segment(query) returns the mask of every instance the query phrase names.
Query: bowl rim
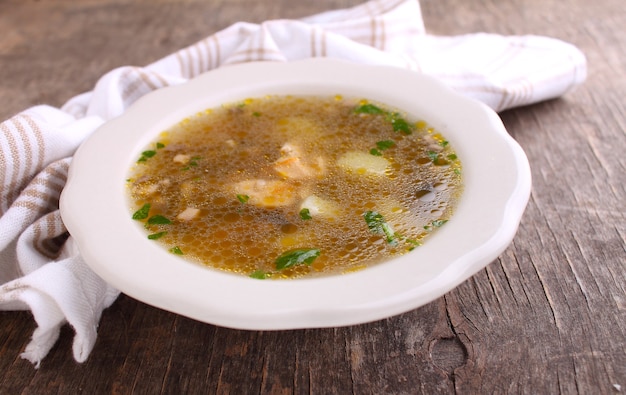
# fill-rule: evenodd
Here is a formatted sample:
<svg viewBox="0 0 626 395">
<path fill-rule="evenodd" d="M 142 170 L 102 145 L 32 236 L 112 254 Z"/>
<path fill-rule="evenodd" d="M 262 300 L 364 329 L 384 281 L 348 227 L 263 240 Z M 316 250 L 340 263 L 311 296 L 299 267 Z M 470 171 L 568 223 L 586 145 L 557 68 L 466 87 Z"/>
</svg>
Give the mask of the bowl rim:
<svg viewBox="0 0 626 395">
<path fill-rule="evenodd" d="M 269 330 L 345 326 L 385 318 L 417 308 L 445 294 L 496 259 L 510 244 L 517 230 L 530 195 L 531 175 L 527 158 L 519 145 L 507 132 L 497 114 L 485 105 L 458 93 L 434 79 L 419 73 L 390 66 L 360 64 L 324 58 L 289 62 L 254 62 L 227 66 L 208 72 L 182 84 L 159 89 L 140 98 L 120 116 L 103 124 L 76 150 L 60 200 L 61 216 L 87 265 L 104 280 L 127 295 L 154 306 L 205 322 L 238 329 Z M 145 232 L 130 219 L 131 211 L 125 191 L 125 180 L 138 154 L 163 131 L 186 117 L 208 108 L 268 94 L 316 95 L 366 98 L 406 112 L 409 118 L 422 119 L 442 133 L 454 148 L 463 165 L 464 192 L 451 219 L 416 250 L 399 258 L 350 274 L 279 281 L 261 281 L 204 267 L 169 253 L 158 243 L 147 240 Z"/>
</svg>

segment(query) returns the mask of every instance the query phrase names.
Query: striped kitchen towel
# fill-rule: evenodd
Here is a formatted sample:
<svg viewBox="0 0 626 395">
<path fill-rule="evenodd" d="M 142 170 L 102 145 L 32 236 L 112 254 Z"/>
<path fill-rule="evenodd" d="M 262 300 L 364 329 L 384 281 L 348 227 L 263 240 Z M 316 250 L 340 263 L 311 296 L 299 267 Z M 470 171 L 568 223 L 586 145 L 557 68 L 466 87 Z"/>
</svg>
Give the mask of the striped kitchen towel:
<svg viewBox="0 0 626 395">
<path fill-rule="evenodd" d="M 138 98 L 161 87 L 182 83 L 200 74 L 225 65 L 253 61 L 288 61 L 314 57 L 328 57 L 369 64 L 379 64 L 405 68 L 434 76 L 465 95 L 478 99 L 497 111 L 560 96 L 583 81 L 586 76 L 586 59 L 577 48 L 565 42 L 541 36 L 507 36 L 479 33 L 448 37 L 430 35 L 425 32 L 418 0 L 374 0 L 349 9 L 331 11 L 298 20 L 275 20 L 257 24 L 240 22 L 145 67 L 126 66 L 110 71 L 97 82 L 93 90 L 73 98 L 60 108 L 41 105 L 26 110 L 0 124 L 0 304 L 0 310 L 31 310 L 38 326 L 22 356 L 37 366 L 57 340 L 62 325 L 69 323 L 75 331 L 73 351 L 76 361 L 85 361 L 92 349 L 97 335 L 96 330 L 102 311 L 113 303 L 119 292 L 97 277 L 83 261 L 59 214 L 58 203 L 73 153 L 79 144 L 102 123 L 121 114 Z"/>
</svg>

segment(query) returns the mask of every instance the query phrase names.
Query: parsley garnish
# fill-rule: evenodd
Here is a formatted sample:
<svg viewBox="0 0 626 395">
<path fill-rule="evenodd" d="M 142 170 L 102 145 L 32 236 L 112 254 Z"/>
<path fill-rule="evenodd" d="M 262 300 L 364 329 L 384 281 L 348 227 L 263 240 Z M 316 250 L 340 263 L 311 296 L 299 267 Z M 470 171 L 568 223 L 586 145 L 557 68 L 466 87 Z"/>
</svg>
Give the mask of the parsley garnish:
<svg viewBox="0 0 626 395">
<path fill-rule="evenodd" d="M 395 146 L 397 144 L 392 140 L 383 140 L 376 142 L 376 144 L 377 148 L 373 148 L 369 150 L 370 154 L 377 156 L 382 156 L 382 151 L 386 150 Z"/>
<path fill-rule="evenodd" d="M 354 111 L 359 114 L 372 114 L 377 115 L 386 113 L 385 112 L 385 111 L 378 107 L 372 104 L 367 103 L 369 104 L 364 104 L 357 107 L 356 107 Z"/>
<path fill-rule="evenodd" d="M 145 150 L 147 151 L 143 151 L 140 157 L 137 162 L 144 162 L 155 155 L 156 155 L 156 151 L 154 150 Z"/>
<path fill-rule="evenodd" d="M 170 248 L 169 252 L 170 252 L 177 255 L 184 255 L 184 254 L 181 249 L 177 246 Z"/>
<path fill-rule="evenodd" d="M 180 169 L 184 171 L 188 170 L 193 167 L 197 167 L 198 165 L 198 160 L 202 159 L 201 158 L 200 156 L 193 156 L 185 167 L 184 167 Z"/>
<path fill-rule="evenodd" d="M 387 243 L 394 244 L 396 243 L 396 236 L 393 230 L 389 224 L 385 220 L 383 216 L 379 213 L 375 211 L 368 211 L 364 213 L 364 218 L 367 225 L 370 230 L 374 233 L 381 234 L 385 236 Z"/>
<path fill-rule="evenodd" d="M 157 151 L 155 150 L 147 150 L 142 152 L 140 158 L 136 161 L 139 162 L 144 162 L 146 161 L 150 158 L 156 155 Z M 165 146 L 162 142 L 157 142 L 155 145 L 156 149 L 160 149 L 165 147 Z"/>
<path fill-rule="evenodd" d="M 308 220 L 312 219 L 312 217 L 308 208 L 304 208 L 300 210 L 299 215 L 302 220 Z"/>
<path fill-rule="evenodd" d="M 288 251 L 280 255 L 275 261 L 276 268 L 279 270 L 285 269 L 293 266 L 301 264 L 305 264 L 310 265 L 320 254 L 320 250 L 316 248 L 302 248 Z"/>
<path fill-rule="evenodd" d="M 247 203 L 250 197 L 247 195 L 241 194 L 237 194 L 237 199 L 243 204 Z"/>
<path fill-rule="evenodd" d="M 399 132 L 403 134 L 407 135 L 412 134 L 413 126 L 409 123 L 397 113 L 391 113 L 380 108 L 372 104 L 368 103 L 357 106 L 354 110 L 355 113 L 360 114 L 385 115 L 386 119 L 392 124 L 392 127 L 395 132 Z"/>
<path fill-rule="evenodd" d="M 269 277 L 270 277 L 271 274 L 262 270 L 257 270 L 255 271 L 248 276 L 255 279 L 265 279 Z"/>
<path fill-rule="evenodd" d="M 428 151 L 428 156 L 432 162 L 434 164 L 438 166 L 448 165 L 450 162 L 447 160 L 453 161 L 457 159 L 457 155 L 453 153 L 449 154 L 444 158 L 441 157 L 440 154 L 434 151 Z"/>
<path fill-rule="evenodd" d="M 404 119 L 398 117 L 398 114 L 393 114 L 391 117 L 391 121 L 393 129 L 395 132 L 399 132 L 403 134 L 408 135 L 412 133 L 412 129 L 408 122 Z"/>
<path fill-rule="evenodd" d="M 392 140 L 382 140 L 384 141 L 380 141 L 376 142 L 376 145 L 379 150 L 385 150 L 393 147 L 396 145 L 394 141 Z"/>
<path fill-rule="evenodd" d="M 146 203 L 138 210 L 132 215 L 132 219 L 137 220 L 142 220 L 147 218 L 148 217 L 151 205 L 148 203 Z"/>
<path fill-rule="evenodd" d="M 149 225 L 162 225 L 171 224 L 171 220 L 166 217 L 162 215 L 155 215 L 151 217 L 150 217 L 147 222 L 146 224 Z"/>
<path fill-rule="evenodd" d="M 408 243 L 412 245 L 408 248 L 408 251 L 411 251 L 415 249 L 416 247 L 421 245 L 422 244 L 418 241 L 412 239 L 406 238 L 403 239 Z"/>
<path fill-rule="evenodd" d="M 437 228 L 443 226 L 449 220 L 434 220 L 428 225 L 424 226 L 424 229 L 428 231 L 430 231 L 434 228 Z"/>
<path fill-rule="evenodd" d="M 440 227 L 446 223 L 448 221 L 446 220 L 433 220 L 432 223 L 433 227 Z"/>
<path fill-rule="evenodd" d="M 166 234 L 167 234 L 167 231 L 161 231 L 163 232 L 154 233 L 147 236 L 149 240 L 155 240 L 160 238 Z"/>
</svg>

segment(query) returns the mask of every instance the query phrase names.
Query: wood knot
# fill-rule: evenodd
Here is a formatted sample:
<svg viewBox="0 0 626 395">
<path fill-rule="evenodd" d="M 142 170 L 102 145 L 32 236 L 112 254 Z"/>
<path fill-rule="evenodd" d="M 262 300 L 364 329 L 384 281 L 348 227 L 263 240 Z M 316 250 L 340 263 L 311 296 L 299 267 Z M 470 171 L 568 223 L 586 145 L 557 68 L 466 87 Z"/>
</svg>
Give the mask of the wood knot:
<svg viewBox="0 0 626 395">
<path fill-rule="evenodd" d="M 464 365 L 468 358 L 468 353 L 466 347 L 457 336 L 437 339 L 431 344 L 430 355 L 434 365 L 450 374 L 454 373 L 454 370 Z"/>
</svg>

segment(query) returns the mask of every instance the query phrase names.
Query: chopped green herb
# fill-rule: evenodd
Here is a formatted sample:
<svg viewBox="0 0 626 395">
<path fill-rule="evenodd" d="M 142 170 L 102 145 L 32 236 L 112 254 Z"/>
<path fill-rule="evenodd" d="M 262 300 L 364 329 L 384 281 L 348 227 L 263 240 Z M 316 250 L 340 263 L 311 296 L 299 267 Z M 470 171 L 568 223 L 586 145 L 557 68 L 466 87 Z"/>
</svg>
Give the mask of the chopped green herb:
<svg viewBox="0 0 626 395">
<path fill-rule="evenodd" d="M 412 129 L 410 125 L 405 119 L 401 118 L 397 118 L 397 114 L 394 114 L 393 118 L 391 120 L 392 126 L 394 131 L 396 132 L 400 132 L 403 134 L 408 135 L 412 133 Z"/>
<path fill-rule="evenodd" d="M 379 150 L 385 150 L 393 147 L 397 144 L 392 140 L 382 140 L 384 141 L 380 141 L 376 142 L 376 145 Z"/>
<path fill-rule="evenodd" d="M 385 111 L 378 107 L 372 104 L 364 104 L 355 108 L 355 112 L 361 114 L 372 114 L 376 115 L 385 113 Z"/>
<path fill-rule="evenodd" d="M 433 227 L 440 227 L 444 225 L 447 221 L 448 220 L 433 220 L 432 223 Z"/>
<path fill-rule="evenodd" d="M 412 245 L 408 248 L 408 251 L 412 251 L 413 250 L 417 247 L 421 245 L 421 242 L 412 239 L 406 238 L 403 240 Z"/>
<path fill-rule="evenodd" d="M 257 270 L 255 271 L 248 276 L 255 279 L 267 279 L 271 274 L 262 270 Z"/>
<path fill-rule="evenodd" d="M 450 160 L 455 160 L 457 159 L 457 155 L 455 154 L 451 154 L 447 155 L 447 158 Z"/>
<path fill-rule="evenodd" d="M 400 117 L 398 113 L 390 113 L 372 104 L 367 103 L 356 107 L 354 111 L 359 114 L 385 115 L 387 120 L 391 122 L 394 131 L 404 133 L 402 134 L 408 135 L 412 133 L 413 128 L 404 118 Z"/>
<path fill-rule="evenodd" d="M 433 163 L 437 161 L 438 157 L 439 156 L 437 152 L 433 151 L 428 151 L 428 156 Z"/>
<path fill-rule="evenodd" d="M 143 151 L 140 157 L 137 162 L 144 162 L 148 159 L 156 155 L 156 151 L 152 150 L 145 150 L 147 151 Z"/>
<path fill-rule="evenodd" d="M 382 151 L 386 150 L 396 145 L 394 141 L 390 140 L 383 140 L 376 142 L 376 144 L 377 148 L 374 148 L 370 149 L 369 153 L 376 156 L 382 156 Z"/>
<path fill-rule="evenodd" d="M 174 254 L 179 255 L 184 255 L 184 254 L 181 249 L 177 246 L 173 247 L 169 250 L 169 251 Z"/>
<path fill-rule="evenodd" d="M 261 113 L 259 112 L 253 112 L 252 115 L 256 117 L 260 117 L 261 115 Z"/>
<path fill-rule="evenodd" d="M 160 225 L 171 224 L 171 220 L 166 217 L 162 215 L 155 215 L 151 217 L 147 220 L 147 225 Z"/>
<path fill-rule="evenodd" d="M 420 246 L 421 244 L 420 242 L 412 239 L 406 238 L 405 237 L 405 241 L 407 241 L 409 243 L 414 245 L 415 246 Z"/>
<path fill-rule="evenodd" d="M 428 225 L 424 226 L 424 229 L 428 231 L 430 231 L 434 228 L 437 228 L 442 226 L 449 220 L 433 220 L 430 225 Z"/>
<path fill-rule="evenodd" d="M 247 195 L 241 194 L 237 194 L 237 199 L 243 204 L 247 203 L 250 197 Z"/>
<path fill-rule="evenodd" d="M 302 220 L 308 220 L 312 219 L 312 217 L 308 208 L 304 208 L 300 210 L 299 215 Z"/>
<path fill-rule="evenodd" d="M 132 219 L 137 220 L 142 220 L 147 218 L 148 217 L 151 205 L 148 203 L 146 203 L 138 210 L 132 215 Z"/>
<path fill-rule="evenodd" d="M 443 147 L 445 147 L 450 143 L 446 140 L 441 141 L 439 144 Z"/>
<path fill-rule="evenodd" d="M 147 236 L 149 240 L 154 240 L 158 239 L 162 237 L 166 234 L 167 234 L 167 231 L 161 231 L 163 232 L 154 233 Z"/>
<path fill-rule="evenodd" d="M 186 171 L 193 167 L 197 167 L 198 165 L 198 160 L 203 159 L 199 156 L 193 156 L 187 164 L 187 165 L 181 168 L 182 171 Z"/>
<path fill-rule="evenodd" d="M 165 147 L 165 145 L 163 143 L 159 142 L 156 143 L 156 148 L 159 149 L 161 149 Z"/>
<path fill-rule="evenodd" d="M 374 233 L 385 235 L 387 243 L 394 244 L 396 243 L 396 236 L 393 230 L 389 224 L 385 220 L 383 216 L 379 213 L 375 211 L 368 211 L 364 213 L 364 218 L 369 229 Z"/>
<path fill-rule="evenodd" d="M 297 249 L 285 252 L 278 257 L 275 261 L 276 268 L 280 270 L 301 264 L 305 264 L 310 265 L 320 254 L 320 250 L 316 248 L 304 248 L 302 249 Z"/>
</svg>

